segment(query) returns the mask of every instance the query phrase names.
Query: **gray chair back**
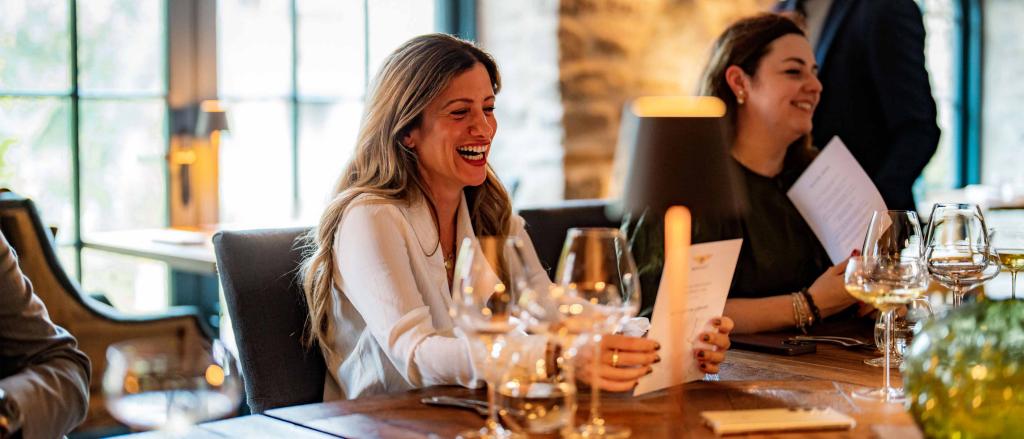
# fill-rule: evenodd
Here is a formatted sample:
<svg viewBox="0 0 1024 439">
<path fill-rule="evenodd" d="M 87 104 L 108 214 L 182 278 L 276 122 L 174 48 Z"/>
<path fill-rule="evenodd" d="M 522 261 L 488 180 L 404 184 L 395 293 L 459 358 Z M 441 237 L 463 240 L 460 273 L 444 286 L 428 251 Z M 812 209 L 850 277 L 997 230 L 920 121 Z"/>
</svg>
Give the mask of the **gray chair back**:
<svg viewBox="0 0 1024 439">
<path fill-rule="evenodd" d="M 620 221 L 609 218 L 606 213 L 608 206 L 608 201 L 599 199 L 588 199 L 584 200 L 570 200 L 550 206 L 523 208 L 518 213 L 524 220 L 526 224 L 526 229 L 536 250 L 541 263 L 548 272 L 549 278 L 554 276 L 568 230 L 573 227 L 619 227 Z"/>
<path fill-rule="evenodd" d="M 248 405 L 254 414 L 274 408 L 322 401 L 326 369 L 323 357 L 318 348 L 307 350 L 302 344 L 302 335 L 308 314 L 298 277 L 301 254 L 295 242 L 308 228 L 290 228 L 243 231 L 220 231 L 213 238 L 219 273 L 238 348 Z"/>
</svg>

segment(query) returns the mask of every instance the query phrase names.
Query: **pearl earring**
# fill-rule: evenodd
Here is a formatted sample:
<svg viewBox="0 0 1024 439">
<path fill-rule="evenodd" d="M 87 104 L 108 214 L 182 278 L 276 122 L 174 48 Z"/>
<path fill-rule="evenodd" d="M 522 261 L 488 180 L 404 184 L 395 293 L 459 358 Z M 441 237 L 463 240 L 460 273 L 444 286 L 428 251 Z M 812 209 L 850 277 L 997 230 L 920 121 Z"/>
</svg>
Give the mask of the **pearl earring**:
<svg viewBox="0 0 1024 439">
<path fill-rule="evenodd" d="M 739 105 L 743 105 L 745 102 L 745 95 L 743 92 L 739 92 L 737 96 L 737 101 Z"/>
</svg>

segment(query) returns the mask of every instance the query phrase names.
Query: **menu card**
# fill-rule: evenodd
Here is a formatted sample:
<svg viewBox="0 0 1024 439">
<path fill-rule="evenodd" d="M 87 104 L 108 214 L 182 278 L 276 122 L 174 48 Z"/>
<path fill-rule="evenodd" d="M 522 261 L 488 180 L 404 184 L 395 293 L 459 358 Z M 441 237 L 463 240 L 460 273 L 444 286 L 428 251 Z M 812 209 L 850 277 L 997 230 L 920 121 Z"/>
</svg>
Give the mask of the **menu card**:
<svg viewBox="0 0 1024 439">
<path fill-rule="evenodd" d="M 659 288 L 651 325 L 648 337 L 659 342 L 664 346 L 669 343 L 681 345 L 680 349 L 661 350 L 672 354 L 663 357 L 661 362 L 653 365 L 653 372 L 640 380 L 633 395 L 640 395 L 703 378 L 705 373 L 699 369 L 694 353 L 695 349 L 707 345 L 699 340 L 700 333 L 712 330 L 708 324 L 711 319 L 722 315 L 742 243 L 741 238 L 693 245 L 690 249 L 690 267 L 688 291 L 670 291 L 666 288 Z M 670 294 L 685 294 L 686 301 L 662 300 Z M 666 304 L 683 305 L 677 309 L 663 309 Z"/>
<path fill-rule="evenodd" d="M 874 210 L 887 210 L 884 200 L 870 178 L 838 137 L 833 138 L 786 193 L 822 244 L 834 264 L 848 258 L 852 251 L 862 247 L 864 236 Z"/>
</svg>

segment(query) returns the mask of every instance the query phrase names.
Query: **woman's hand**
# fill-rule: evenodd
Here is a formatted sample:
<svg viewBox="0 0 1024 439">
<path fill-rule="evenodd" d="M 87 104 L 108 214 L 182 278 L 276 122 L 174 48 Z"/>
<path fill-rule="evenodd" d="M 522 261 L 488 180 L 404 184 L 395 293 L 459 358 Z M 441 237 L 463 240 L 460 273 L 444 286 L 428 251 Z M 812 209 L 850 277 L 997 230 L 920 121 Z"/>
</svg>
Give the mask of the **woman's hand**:
<svg viewBox="0 0 1024 439">
<path fill-rule="evenodd" d="M 711 349 L 698 349 L 693 352 L 698 362 L 698 367 L 704 372 L 713 374 L 719 372 L 719 366 L 725 359 L 726 355 L 725 351 L 729 349 L 731 343 L 729 338 L 729 334 L 732 330 L 734 326 L 733 320 L 728 317 L 720 317 L 711 320 L 710 324 L 715 330 L 701 334 L 699 341 L 705 344 L 711 345 Z"/>
<path fill-rule="evenodd" d="M 656 342 L 649 339 L 619 335 L 605 335 L 602 340 L 600 357 L 596 373 L 596 381 L 602 390 L 617 392 L 631 391 L 637 384 L 639 379 L 652 371 L 651 365 L 661 360 L 657 353 L 661 346 Z M 578 371 L 577 378 L 588 385 L 595 384 L 592 346 L 585 346 L 580 349 L 575 362 Z"/>
<path fill-rule="evenodd" d="M 857 302 L 845 289 L 844 276 L 848 259 L 828 269 L 816 279 L 814 283 L 809 287 L 808 291 L 814 299 L 815 304 L 820 310 L 822 317 L 826 317 L 836 313 L 844 309 Z"/>
</svg>

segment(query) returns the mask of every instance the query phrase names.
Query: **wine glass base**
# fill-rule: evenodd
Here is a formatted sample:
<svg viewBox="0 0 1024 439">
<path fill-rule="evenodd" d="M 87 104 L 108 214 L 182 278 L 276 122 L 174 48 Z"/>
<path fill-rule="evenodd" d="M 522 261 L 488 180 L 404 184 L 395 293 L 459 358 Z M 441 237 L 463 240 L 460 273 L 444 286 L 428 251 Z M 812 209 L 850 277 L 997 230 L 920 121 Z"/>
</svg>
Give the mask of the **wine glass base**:
<svg viewBox="0 0 1024 439">
<path fill-rule="evenodd" d="M 868 359 L 863 360 L 864 364 L 874 367 L 884 367 L 884 363 L 885 359 L 884 356 Z M 901 365 L 903 360 L 902 356 L 894 354 L 890 361 L 890 368 L 894 368 L 898 369 Z"/>
<path fill-rule="evenodd" d="M 615 439 L 626 438 L 631 435 L 631 431 L 628 427 L 612 426 L 602 424 L 598 425 L 594 424 L 588 424 L 580 426 L 576 430 L 576 437 L 581 438 L 594 438 Z"/>
<path fill-rule="evenodd" d="M 894 403 L 901 403 L 905 402 L 906 398 L 903 388 L 893 387 L 888 389 L 881 388 L 875 389 L 860 390 L 852 392 L 852 395 L 856 398 L 875 402 Z"/>
<path fill-rule="evenodd" d="M 488 429 L 487 427 L 481 427 L 480 429 L 472 430 L 466 430 L 459 433 L 456 437 L 458 439 L 525 439 L 526 437 L 522 435 L 503 428 L 495 430 Z"/>
</svg>

